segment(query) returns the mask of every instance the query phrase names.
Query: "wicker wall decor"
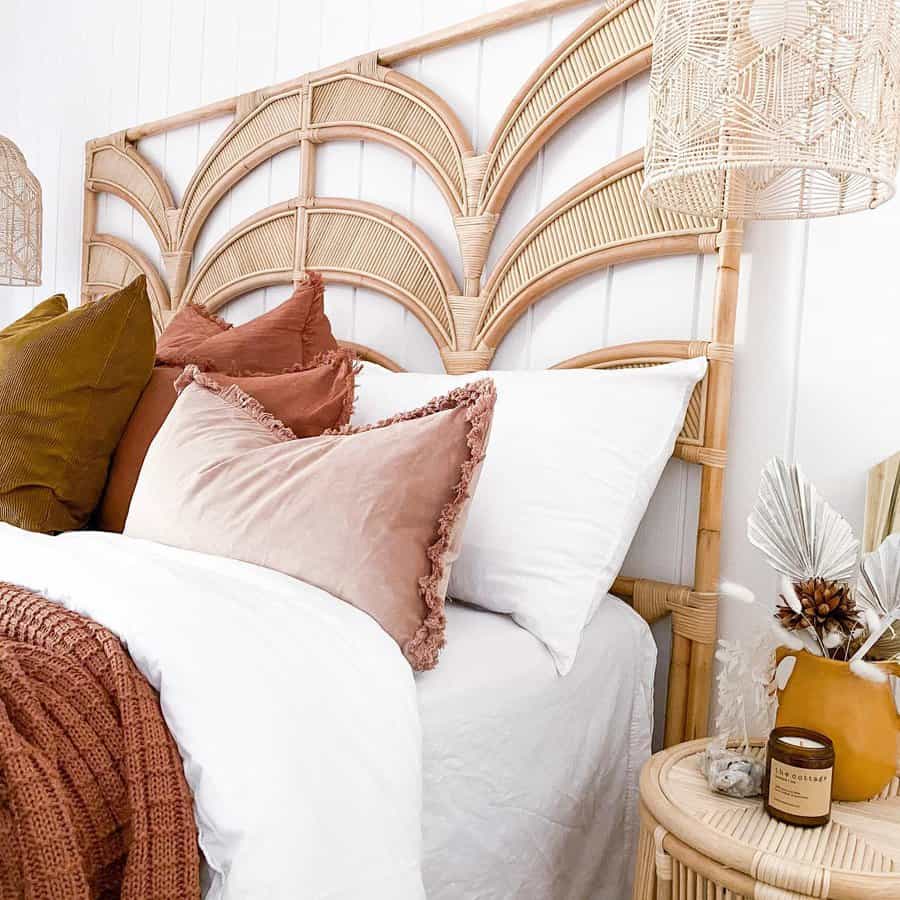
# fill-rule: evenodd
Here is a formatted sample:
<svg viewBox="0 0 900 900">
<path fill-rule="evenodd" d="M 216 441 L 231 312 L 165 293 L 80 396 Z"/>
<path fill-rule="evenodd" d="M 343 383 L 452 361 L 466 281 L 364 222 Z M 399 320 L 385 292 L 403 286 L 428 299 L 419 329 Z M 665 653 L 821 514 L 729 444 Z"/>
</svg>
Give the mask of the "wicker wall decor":
<svg viewBox="0 0 900 900">
<path fill-rule="evenodd" d="M 395 62 L 579 4 L 580 0 L 530 0 L 402 44 L 377 51 L 286 82 L 87 142 L 86 154 L 83 295 L 87 301 L 128 280 L 138 270 L 146 272 L 159 327 L 185 302 L 203 303 L 213 311 L 252 289 L 301 281 L 309 268 L 322 272 L 325 281 L 372 288 L 402 304 L 420 320 L 436 344 L 447 372 L 466 373 L 488 368 L 499 342 L 525 310 L 557 287 L 585 273 L 630 260 L 700 252 L 719 256 L 710 341 L 653 341 L 612 347 L 560 363 L 562 367 L 612 368 L 655 365 L 677 359 L 706 356 L 710 370 L 693 397 L 675 455 L 702 467 L 695 575 L 691 585 L 619 577 L 613 589 L 651 622 L 671 612 L 673 633 L 666 720 L 666 743 L 706 734 L 716 620 L 720 538 L 738 275 L 742 238 L 741 225 L 651 209 L 641 201 L 642 155 L 639 151 L 608 164 L 537 214 L 518 234 L 487 278 L 484 271 L 496 224 L 516 177 L 556 131 L 588 104 L 649 66 L 654 0 L 623 0 L 594 14 L 543 61 L 504 113 L 485 151 L 478 152 L 456 114 L 435 92 L 390 68 Z M 454 219 L 463 274 L 461 284 L 432 240 L 413 223 L 389 209 L 356 200 L 317 196 L 315 188 L 316 150 L 323 142 L 342 139 L 378 141 L 399 149 L 418 162 L 435 182 Z M 298 195 L 254 214 L 227 233 L 201 260 L 193 258 L 197 237 L 211 210 L 233 185 L 268 158 L 290 146 L 299 146 Z M 139 152 L 140 139 L 228 113 L 235 117 L 199 165 L 177 206 L 162 174 Z M 163 272 L 127 242 L 97 232 L 97 197 L 108 191 L 127 201 L 145 219 L 159 243 Z M 356 346 L 363 357 L 399 368 L 376 350 Z"/>
<path fill-rule="evenodd" d="M 654 206 L 719 217 L 760 218 L 801 218 L 839 214 L 877 206 L 893 196 L 900 135 L 900 13 L 895 0 L 660 0 L 655 26 L 650 125 L 643 197 Z"/>
<path fill-rule="evenodd" d="M 41 284 L 41 232 L 42 216 L 41 189 L 38 180 L 28 168 L 24 156 L 16 145 L 6 137 L 0 135 L 0 284 L 21 286 Z"/>
</svg>

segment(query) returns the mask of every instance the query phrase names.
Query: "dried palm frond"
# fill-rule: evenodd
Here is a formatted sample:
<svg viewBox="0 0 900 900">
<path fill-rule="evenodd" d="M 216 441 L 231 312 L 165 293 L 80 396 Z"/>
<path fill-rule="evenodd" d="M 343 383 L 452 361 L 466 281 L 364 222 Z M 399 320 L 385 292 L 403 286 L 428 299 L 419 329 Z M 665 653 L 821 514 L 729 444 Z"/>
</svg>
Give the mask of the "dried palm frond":
<svg viewBox="0 0 900 900">
<path fill-rule="evenodd" d="M 900 533 L 889 535 L 877 549 L 862 558 L 859 569 L 858 594 L 861 600 L 879 612 L 882 616 L 887 614 L 900 604 Z"/>
<path fill-rule="evenodd" d="M 900 654 L 900 626 L 895 624 L 881 630 L 881 622 L 900 606 L 900 533 L 888 536 L 875 550 L 864 556 L 860 563 L 857 596 L 871 619 L 877 617 L 880 623 L 869 623 L 870 631 L 884 630 L 883 634 L 871 649 L 870 656 L 879 659 L 890 659 Z"/>
<path fill-rule="evenodd" d="M 748 537 L 752 544 L 760 549 L 772 567 L 795 583 L 803 583 L 815 578 L 828 582 L 851 583 L 855 578 L 859 545 L 848 522 L 828 504 L 797 467 L 777 458 L 767 465 L 763 472 L 757 501 L 748 519 Z"/>
</svg>

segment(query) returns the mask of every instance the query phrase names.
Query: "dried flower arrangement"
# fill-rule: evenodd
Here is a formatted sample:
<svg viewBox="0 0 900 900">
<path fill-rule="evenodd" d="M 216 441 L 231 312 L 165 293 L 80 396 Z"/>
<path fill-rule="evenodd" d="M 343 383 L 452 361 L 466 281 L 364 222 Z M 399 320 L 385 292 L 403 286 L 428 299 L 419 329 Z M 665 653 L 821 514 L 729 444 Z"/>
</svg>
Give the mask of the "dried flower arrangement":
<svg viewBox="0 0 900 900">
<path fill-rule="evenodd" d="M 771 566 L 786 579 L 775 612 L 777 636 L 788 646 L 833 659 L 848 661 L 856 674 L 878 680 L 886 677 L 880 670 L 867 665 L 867 661 L 893 658 L 894 652 L 887 642 L 895 636 L 895 623 L 900 616 L 900 535 L 890 535 L 876 550 L 859 560 L 859 544 L 849 523 L 827 503 L 798 467 L 774 458 L 764 470 L 757 502 L 748 520 L 748 538 L 761 551 Z"/>
<path fill-rule="evenodd" d="M 900 658 L 896 650 L 900 628 L 900 533 L 888 537 L 875 551 L 859 559 L 859 545 L 848 522 L 829 505 L 797 467 L 776 458 L 763 470 L 759 496 L 748 520 L 748 537 L 784 580 L 773 615 L 759 604 L 760 626 L 749 640 L 719 641 L 716 658 L 720 665 L 717 680 L 718 693 L 717 736 L 701 756 L 701 766 L 712 789 L 741 798 L 759 793 L 763 776 L 758 758 L 751 750 L 751 735 L 768 733 L 776 720 L 776 690 L 784 691 L 796 664 L 795 656 L 787 655 L 775 666 L 775 651 L 778 645 L 847 663 L 852 674 L 875 681 L 886 681 L 887 673 L 872 662 Z M 755 596 L 741 585 L 720 584 L 721 595 L 755 605 Z"/>
<path fill-rule="evenodd" d="M 889 536 L 875 551 L 859 558 L 859 545 L 848 522 L 829 505 L 797 467 L 776 458 L 763 470 L 759 496 L 748 520 L 748 537 L 784 580 L 773 615 L 757 606 L 771 626 L 755 630 L 752 640 L 719 641 L 716 658 L 719 663 L 716 734 L 699 761 L 711 789 L 737 797 L 755 796 L 762 788 L 762 765 L 751 749 L 751 735 L 768 733 L 776 720 L 776 691 L 784 691 L 797 662 L 796 655 L 785 654 L 776 668 L 775 651 L 778 645 L 843 662 L 853 674 L 876 682 L 887 681 L 886 670 L 873 662 L 900 658 L 897 649 L 900 621 L 900 533 Z M 736 598 L 755 605 L 755 596 L 742 586 L 724 583 L 719 588 L 724 598 Z"/>
</svg>

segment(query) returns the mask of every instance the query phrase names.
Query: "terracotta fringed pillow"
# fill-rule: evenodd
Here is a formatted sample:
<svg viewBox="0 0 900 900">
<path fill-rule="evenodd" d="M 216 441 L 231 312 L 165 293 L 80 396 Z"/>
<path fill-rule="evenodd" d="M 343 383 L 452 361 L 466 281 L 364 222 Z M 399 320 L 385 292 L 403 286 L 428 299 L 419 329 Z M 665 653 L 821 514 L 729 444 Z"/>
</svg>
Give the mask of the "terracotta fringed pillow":
<svg viewBox="0 0 900 900">
<path fill-rule="evenodd" d="M 444 604 L 451 565 L 458 555 L 465 518 L 485 454 L 496 395 L 492 380 L 486 379 L 460 387 L 424 406 L 376 424 L 302 439 L 236 385 L 226 386 L 189 365 L 179 380 L 180 397 L 149 448 L 131 504 L 124 534 L 210 554 L 234 558 L 274 569 L 319 587 L 371 615 L 398 644 L 415 670 L 434 668 L 444 641 Z"/>
<path fill-rule="evenodd" d="M 308 364 L 318 355 L 338 348 L 324 309 L 324 291 L 321 276 L 312 271 L 287 300 L 271 310 L 239 326 L 232 326 L 200 305 L 189 304 L 177 313 L 159 338 L 156 355 L 158 365 L 183 366 L 190 363 L 202 363 L 208 370 L 233 371 L 278 372 L 299 364 Z"/>
<path fill-rule="evenodd" d="M 351 350 L 341 349 L 321 354 L 308 365 L 298 365 L 278 373 L 208 373 L 209 377 L 224 386 L 236 385 L 269 409 L 299 437 L 313 436 L 349 423 L 354 397 L 355 356 Z M 105 490 L 92 526 L 100 530 L 122 533 L 135 487 L 148 448 L 177 400 L 175 384 L 183 370 L 179 367 L 159 366 L 154 368 L 149 382 L 140 397 L 113 455 Z"/>
</svg>

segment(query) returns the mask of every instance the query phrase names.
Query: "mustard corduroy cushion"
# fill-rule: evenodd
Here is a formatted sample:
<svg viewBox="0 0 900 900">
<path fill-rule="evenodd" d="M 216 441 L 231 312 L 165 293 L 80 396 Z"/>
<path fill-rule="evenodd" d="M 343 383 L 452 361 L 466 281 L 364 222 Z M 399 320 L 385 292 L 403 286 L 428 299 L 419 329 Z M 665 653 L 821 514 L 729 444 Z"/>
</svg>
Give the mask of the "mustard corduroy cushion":
<svg viewBox="0 0 900 900">
<path fill-rule="evenodd" d="M 77 529 L 86 523 L 102 493 L 111 456 L 152 369 L 155 352 L 155 338 L 145 279 L 142 275 L 122 290 L 67 312 L 65 298 L 57 294 L 0 332 L 0 519 L 25 529 L 50 533 Z"/>
<path fill-rule="evenodd" d="M 57 316 L 67 312 L 68 306 L 64 294 L 56 294 L 38 304 L 27 314 L 6 327 L 0 334 L 4 339 L 13 335 L 17 335 L 33 328 L 37 325 L 48 321 Z"/>
</svg>

